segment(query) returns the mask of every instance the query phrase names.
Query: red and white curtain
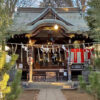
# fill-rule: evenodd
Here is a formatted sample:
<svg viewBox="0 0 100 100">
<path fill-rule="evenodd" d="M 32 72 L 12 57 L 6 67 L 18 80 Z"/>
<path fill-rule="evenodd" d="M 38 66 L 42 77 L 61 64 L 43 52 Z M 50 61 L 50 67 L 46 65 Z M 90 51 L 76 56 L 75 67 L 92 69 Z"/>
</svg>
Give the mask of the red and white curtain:
<svg viewBox="0 0 100 100">
<path fill-rule="evenodd" d="M 81 63 L 90 62 L 91 57 L 92 55 L 93 49 L 72 49 L 68 50 L 70 51 L 70 56 L 67 51 L 67 57 L 71 56 L 70 57 L 70 59 L 71 61 L 69 62 L 74 63 Z"/>
</svg>

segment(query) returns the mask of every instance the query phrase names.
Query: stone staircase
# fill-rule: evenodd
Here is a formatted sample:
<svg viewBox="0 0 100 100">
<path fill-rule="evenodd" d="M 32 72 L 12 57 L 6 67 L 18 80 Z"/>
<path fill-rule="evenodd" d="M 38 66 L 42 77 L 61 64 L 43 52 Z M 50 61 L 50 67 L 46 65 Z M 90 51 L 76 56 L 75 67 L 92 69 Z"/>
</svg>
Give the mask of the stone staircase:
<svg viewBox="0 0 100 100">
<path fill-rule="evenodd" d="M 51 88 L 55 89 L 53 88 L 58 89 L 77 89 L 78 85 L 78 82 L 74 83 L 76 82 L 36 82 L 30 83 L 26 82 L 22 82 L 22 87 L 27 90 L 34 89 L 40 89 Z"/>
</svg>

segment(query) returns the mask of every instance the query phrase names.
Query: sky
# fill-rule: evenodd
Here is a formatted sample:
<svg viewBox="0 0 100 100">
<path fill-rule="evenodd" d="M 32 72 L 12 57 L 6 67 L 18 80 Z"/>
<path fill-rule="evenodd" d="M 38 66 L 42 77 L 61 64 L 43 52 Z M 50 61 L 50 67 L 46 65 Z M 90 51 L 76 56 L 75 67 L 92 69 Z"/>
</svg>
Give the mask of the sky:
<svg viewBox="0 0 100 100">
<path fill-rule="evenodd" d="M 44 0 L 36 0 L 35 4 L 34 5 L 34 6 L 38 6 L 40 3 L 41 2 Z"/>
<path fill-rule="evenodd" d="M 18 4 L 17 5 L 19 7 L 20 6 L 20 7 L 39 7 L 40 2 L 42 2 L 43 0 L 19 0 Z M 73 1 L 74 7 L 76 6 L 76 0 L 72 0 Z M 26 3 L 24 4 L 24 3 Z M 25 4 L 27 4 L 25 5 Z M 79 0 L 80 1 L 80 0 Z M 80 2 L 79 2 L 80 3 Z"/>
<path fill-rule="evenodd" d="M 43 0 L 19 0 L 19 2 L 17 4 L 18 7 L 20 6 L 20 7 L 38 7 L 41 1 L 42 2 Z M 27 3 L 27 5 L 25 5 Z M 24 4 L 25 3 L 25 4 Z"/>
</svg>

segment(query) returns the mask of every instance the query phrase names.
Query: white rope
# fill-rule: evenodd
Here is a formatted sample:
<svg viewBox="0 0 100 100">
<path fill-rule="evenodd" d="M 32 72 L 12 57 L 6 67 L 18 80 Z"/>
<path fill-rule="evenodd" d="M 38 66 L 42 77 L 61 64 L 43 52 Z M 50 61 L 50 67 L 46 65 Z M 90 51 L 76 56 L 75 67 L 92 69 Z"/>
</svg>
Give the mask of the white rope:
<svg viewBox="0 0 100 100">
<path fill-rule="evenodd" d="M 64 44 L 65 46 L 76 45 L 82 45 L 83 43 L 78 43 L 80 44 Z M 85 44 L 100 44 L 100 42 L 92 42 L 90 43 L 84 43 Z M 21 45 L 23 44 L 22 43 L 6 43 L 9 44 L 13 45 L 14 44 Z M 31 46 L 39 47 L 40 49 L 41 45 L 37 44 L 34 44 Z M 60 44 L 52 44 L 55 46 L 59 46 L 57 45 L 62 46 L 61 44 Z M 26 46 L 30 44 L 24 44 L 22 45 L 25 45 Z M 48 45 L 43 45 L 46 46 Z M 51 46 L 52 46 L 52 45 L 51 44 Z"/>
</svg>

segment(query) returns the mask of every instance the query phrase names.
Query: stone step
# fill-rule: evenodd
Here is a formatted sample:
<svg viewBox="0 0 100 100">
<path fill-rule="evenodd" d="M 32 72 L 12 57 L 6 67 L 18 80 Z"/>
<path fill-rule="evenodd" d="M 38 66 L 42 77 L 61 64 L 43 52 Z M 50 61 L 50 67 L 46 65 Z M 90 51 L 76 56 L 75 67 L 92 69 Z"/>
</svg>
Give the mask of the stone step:
<svg viewBox="0 0 100 100">
<path fill-rule="evenodd" d="M 31 83 L 26 82 L 22 83 L 23 88 L 26 89 L 43 89 L 47 88 L 58 89 L 74 89 L 71 84 L 60 82 L 35 82 Z"/>
</svg>

